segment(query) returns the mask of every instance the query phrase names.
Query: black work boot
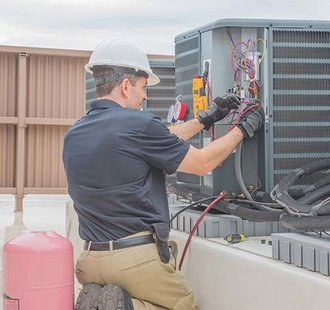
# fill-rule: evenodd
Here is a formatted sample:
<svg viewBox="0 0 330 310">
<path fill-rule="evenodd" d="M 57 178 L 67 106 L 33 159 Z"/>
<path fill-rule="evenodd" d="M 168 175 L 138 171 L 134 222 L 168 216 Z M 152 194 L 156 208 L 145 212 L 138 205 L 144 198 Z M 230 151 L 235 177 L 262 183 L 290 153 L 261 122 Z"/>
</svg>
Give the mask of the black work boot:
<svg viewBox="0 0 330 310">
<path fill-rule="evenodd" d="M 102 286 L 98 284 L 94 283 L 89 283 L 85 285 L 79 294 L 76 303 L 74 310 L 97 310 L 98 308 L 98 304 L 100 299 L 102 288 Z"/>
<path fill-rule="evenodd" d="M 99 301 L 98 310 L 134 310 L 131 298 L 128 292 L 117 285 L 113 284 L 107 284 L 109 285 L 105 285 L 102 289 L 103 295 L 102 293 Z"/>
</svg>

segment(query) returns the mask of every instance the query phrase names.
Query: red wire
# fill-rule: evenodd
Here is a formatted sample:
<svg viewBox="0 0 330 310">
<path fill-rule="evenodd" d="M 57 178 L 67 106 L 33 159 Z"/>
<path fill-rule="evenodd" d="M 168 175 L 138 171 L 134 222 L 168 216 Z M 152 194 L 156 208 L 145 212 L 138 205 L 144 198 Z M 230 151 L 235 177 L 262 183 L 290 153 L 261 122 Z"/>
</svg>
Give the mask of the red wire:
<svg viewBox="0 0 330 310">
<path fill-rule="evenodd" d="M 240 59 L 238 55 L 236 54 L 236 50 L 240 45 L 244 45 L 246 49 L 248 49 L 248 45 L 244 42 L 240 41 L 232 48 L 231 53 L 230 61 L 232 69 L 235 74 L 235 80 L 239 82 L 239 78 L 236 72 L 238 70 L 244 69 L 242 70 L 246 71 L 246 69 L 243 65 L 242 67 L 242 61 L 243 63 L 244 59 Z M 235 67 L 234 61 L 234 57 L 236 58 L 237 64 L 237 69 Z M 240 53 L 241 55 L 245 57 L 245 56 L 241 51 Z"/>
<path fill-rule="evenodd" d="M 231 54 L 230 61 L 232 69 L 234 73 L 234 81 L 239 82 L 238 72 L 242 70 L 248 76 L 251 81 L 249 85 L 248 90 L 252 98 L 256 98 L 259 92 L 261 87 L 259 82 L 255 80 L 256 76 L 256 68 L 252 59 L 247 58 L 247 52 L 251 52 L 254 56 L 255 48 L 255 42 L 249 39 L 246 43 L 241 41 L 234 45 L 231 50 Z M 237 52 L 237 48 L 242 45 L 245 46 L 245 53 L 240 52 L 241 56 Z"/>
<path fill-rule="evenodd" d="M 210 133 L 212 141 L 214 141 L 216 138 L 215 133 L 214 126 L 213 124 L 210 128 Z"/>
<path fill-rule="evenodd" d="M 247 112 L 253 108 L 259 106 L 260 104 L 261 103 L 258 103 L 254 104 L 250 106 L 244 110 L 240 112 L 235 120 L 230 127 L 228 131 L 231 131 L 236 125 L 241 117 Z"/>
<path fill-rule="evenodd" d="M 190 233 L 187 241 L 184 248 L 180 261 L 179 266 L 179 270 L 181 270 L 182 265 L 188 248 L 191 240 L 197 228 L 204 217 L 213 206 L 216 203 L 220 200 L 222 200 L 227 194 L 227 192 L 221 192 L 218 197 L 211 202 L 203 212 L 198 219 Z"/>
</svg>

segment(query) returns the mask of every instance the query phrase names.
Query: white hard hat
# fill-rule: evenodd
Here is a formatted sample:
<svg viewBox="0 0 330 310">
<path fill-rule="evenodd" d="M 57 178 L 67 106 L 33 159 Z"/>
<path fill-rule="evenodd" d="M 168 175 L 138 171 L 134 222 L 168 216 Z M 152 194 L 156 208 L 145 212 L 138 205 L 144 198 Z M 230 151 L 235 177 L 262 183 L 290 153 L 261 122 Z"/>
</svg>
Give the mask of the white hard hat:
<svg viewBox="0 0 330 310">
<path fill-rule="evenodd" d="M 85 65 L 86 72 L 92 73 L 92 67 L 97 65 L 100 66 L 113 66 L 130 68 L 143 71 L 148 74 L 148 85 L 154 85 L 158 84 L 160 80 L 158 76 L 153 73 L 148 60 L 147 55 L 143 51 L 126 39 L 120 38 L 113 39 L 108 38 L 100 43 L 95 49 L 90 58 L 89 63 Z"/>
</svg>

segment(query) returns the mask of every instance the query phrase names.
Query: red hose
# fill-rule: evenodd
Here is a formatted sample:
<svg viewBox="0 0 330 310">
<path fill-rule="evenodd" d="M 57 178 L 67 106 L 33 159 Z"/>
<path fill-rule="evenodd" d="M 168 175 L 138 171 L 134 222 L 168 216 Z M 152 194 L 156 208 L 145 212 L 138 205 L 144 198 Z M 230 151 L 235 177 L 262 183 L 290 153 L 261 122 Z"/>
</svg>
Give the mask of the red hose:
<svg viewBox="0 0 330 310">
<path fill-rule="evenodd" d="M 220 200 L 222 200 L 227 194 L 227 192 L 221 192 L 219 196 L 210 203 L 198 219 L 190 233 L 187 241 L 184 248 L 180 261 L 179 266 L 179 270 L 181 270 L 182 265 L 188 248 L 192 238 L 197 228 L 204 217 L 213 206 L 216 203 Z"/>
</svg>

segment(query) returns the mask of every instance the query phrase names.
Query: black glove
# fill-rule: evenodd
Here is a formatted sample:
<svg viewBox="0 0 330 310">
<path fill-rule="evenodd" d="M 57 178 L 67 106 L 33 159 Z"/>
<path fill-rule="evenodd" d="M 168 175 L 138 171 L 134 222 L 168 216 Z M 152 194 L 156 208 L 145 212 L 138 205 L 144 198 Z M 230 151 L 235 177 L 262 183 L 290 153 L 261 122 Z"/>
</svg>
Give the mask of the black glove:
<svg viewBox="0 0 330 310">
<path fill-rule="evenodd" d="M 214 123 L 225 118 L 232 109 L 237 109 L 239 104 L 240 104 L 240 99 L 237 95 L 233 94 L 229 94 L 229 95 L 222 97 L 217 97 L 215 98 L 213 103 L 212 103 L 207 111 L 200 111 L 199 110 L 197 119 L 198 117 L 199 122 L 203 124 L 204 125 L 204 129 L 208 130 Z"/>
<path fill-rule="evenodd" d="M 251 109 L 242 115 L 242 116 L 239 120 L 237 126 L 242 132 L 244 136 L 244 138 L 249 137 L 253 137 L 255 132 L 262 127 L 265 117 L 264 111 L 261 105 L 260 105 Z M 245 110 L 251 106 L 252 105 L 248 105 L 245 109 Z"/>
</svg>

